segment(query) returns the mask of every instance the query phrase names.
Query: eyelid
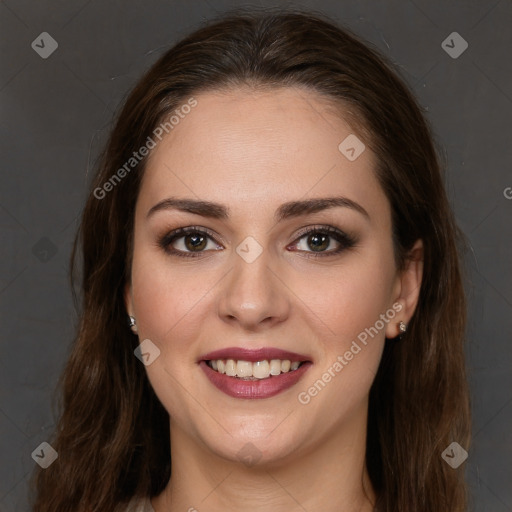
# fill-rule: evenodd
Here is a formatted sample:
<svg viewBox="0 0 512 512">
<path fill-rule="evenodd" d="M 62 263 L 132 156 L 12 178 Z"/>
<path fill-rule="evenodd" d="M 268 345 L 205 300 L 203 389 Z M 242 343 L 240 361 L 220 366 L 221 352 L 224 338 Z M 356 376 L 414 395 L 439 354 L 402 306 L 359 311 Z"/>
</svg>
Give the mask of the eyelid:
<svg viewBox="0 0 512 512">
<path fill-rule="evenodd" d="M 344 236 L 349 236 L 341 230 L 333 226 L 327 225 L 316 224 L 314 225 L 310 225 L 300 229 L 296 234 L 295 239 L 301 238 L 305 235 L 314 232 L 334 233 Z"/>
</svg>

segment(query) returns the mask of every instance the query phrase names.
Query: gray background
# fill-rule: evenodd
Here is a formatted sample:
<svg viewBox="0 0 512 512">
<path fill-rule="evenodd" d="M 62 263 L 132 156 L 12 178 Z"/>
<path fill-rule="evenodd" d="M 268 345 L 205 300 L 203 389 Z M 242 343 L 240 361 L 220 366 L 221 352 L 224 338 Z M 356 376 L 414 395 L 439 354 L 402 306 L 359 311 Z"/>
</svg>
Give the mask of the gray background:
<svg viewBox="0 0 512 512">
<path fill-rule="evenodd" d="M 244 5 L 280 5 L 275 2 L 244 3 L 215 0 L 181 1 L 43 1 L 8 0 L 0 2 L 1 36 L 1 156 L 0 227 L 2 233 L 0 278 L 1 388 L 0 419 L 0 510 L 7 512 L 28 510 L 26 482 L 35 464 L 30 455 L 41 442 L 49 440 L 54 425 L 53 404 L 54 389 L 68 352 L 76 319 L 67 278 L 71 243 L 84 200 L 91 169 L 121 99 L 140 76 L 166 48 L 205 20 L 232 7 Z M 510 124 L 512 109 L 512 0 L 448 2 L 443 0 L 341 1 L 309 1 L 279 4 L 317 8 L 378 46 L 396 64 L 425 107 L 448 167 L 447 186 L 458 221 L 471 242 L 467 285 L 470 300 L 467 355 L 472 394 L 474 435 L 466 467 L 472 494 L 472 511 L 506 512 L 512 510 L 512 271 L 512 200 L 505 197 L 507 187 L 512 187 Z M 440 45 L 455 30 L 469 43 L 467 51 L 453 60 Z M 58 49 L 47 59 L 41 58 L 30 45 L 43 32 L 48 32 L 58 43 Z"/>
</svg>

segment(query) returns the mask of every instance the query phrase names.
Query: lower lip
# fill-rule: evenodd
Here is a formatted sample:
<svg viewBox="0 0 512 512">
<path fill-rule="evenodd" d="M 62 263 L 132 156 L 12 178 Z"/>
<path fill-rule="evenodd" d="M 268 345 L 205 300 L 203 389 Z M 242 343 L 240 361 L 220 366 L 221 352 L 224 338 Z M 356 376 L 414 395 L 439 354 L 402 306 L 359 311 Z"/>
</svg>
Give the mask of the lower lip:
<svg viewBox="0 0 512 512">
<path fill-rule="evenodd" d="M 291 387 L 299 381 L 312 364 L 311 362 L 304 362 L 298 369 L 260 380 L 244 380 L 229 376 L 218 372 L 209 367 L 205 360 L 198 363 L 212 384 L 216 386 L 219 390 L 232 397 L 246 399 L 256 399 L 269 398 L 278 394 Z"/>
</svg>

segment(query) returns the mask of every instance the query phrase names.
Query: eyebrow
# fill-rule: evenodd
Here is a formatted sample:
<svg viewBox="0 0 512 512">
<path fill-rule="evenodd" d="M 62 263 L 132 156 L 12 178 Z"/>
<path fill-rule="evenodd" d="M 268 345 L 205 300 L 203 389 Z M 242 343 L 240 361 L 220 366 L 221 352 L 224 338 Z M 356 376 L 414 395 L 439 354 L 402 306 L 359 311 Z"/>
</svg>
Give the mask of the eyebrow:
<svg viewBox="0 0 512 512">
<path fill-rule="evenodd" d="M 293 201 L 282 204 L 276 211 L 274 217 L 277 222 L 292 218 L 314 213 L 329 209 L 336 207 L 345 207 L 360 213 L 369 221 L 370 217 L 366 210 L 358 203 L 345 197 L 328 197 L 326 198 L 316 198 L 304 200 Z M 163 200 L 153 206 L 147 213 L 147 218 L 159 211 L 173 209 L 210 218 L 225 220 L 229 218 L 229 208 L 221 204 L 200 200 L 184 198 L 175 198 L 171 197 Z"/>
</svg>

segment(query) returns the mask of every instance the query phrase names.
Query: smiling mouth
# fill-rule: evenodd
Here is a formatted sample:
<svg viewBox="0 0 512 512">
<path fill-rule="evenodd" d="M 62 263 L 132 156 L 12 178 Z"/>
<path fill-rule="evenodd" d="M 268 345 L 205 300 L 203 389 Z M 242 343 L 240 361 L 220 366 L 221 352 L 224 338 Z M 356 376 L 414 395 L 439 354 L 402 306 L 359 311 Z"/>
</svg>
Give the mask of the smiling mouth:
<svg viewBox="0 0 512 512">
<path fill-rule="evenodd" d="M 242 380 L 250 380 L 255 381 L 278 376 L 284 373 L 296 371 L 305 361 L 293 361 L 285 359 L 276 359 L 264 360 L 253 362 L 243 360 L 225 359 L 217 359 L 215 360 L 205 360 L 206 364 L 213 370 L 219 373 Z"/>
</svg>

